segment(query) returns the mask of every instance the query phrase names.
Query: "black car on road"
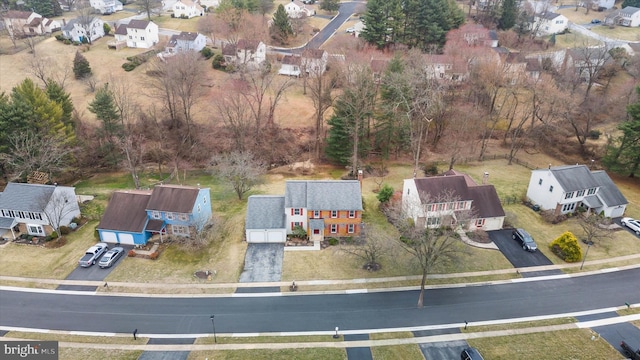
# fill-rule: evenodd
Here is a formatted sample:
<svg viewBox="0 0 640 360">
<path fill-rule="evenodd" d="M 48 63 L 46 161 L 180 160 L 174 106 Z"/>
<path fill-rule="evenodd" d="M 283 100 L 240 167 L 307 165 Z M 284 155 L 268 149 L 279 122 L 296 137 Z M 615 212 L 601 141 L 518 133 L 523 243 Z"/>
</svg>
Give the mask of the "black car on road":
<svg viewBox="0 0 640 360">
<path fill-rule="evenodd" d="M 523 249 L 529 251 L 533 252 L 537 250 L 537 246 L 531 235 L 523 229 L 518 228 L 513 230 L 512 237 L 514 240 L 518 240 L 521 244 Z"/>
</svg>

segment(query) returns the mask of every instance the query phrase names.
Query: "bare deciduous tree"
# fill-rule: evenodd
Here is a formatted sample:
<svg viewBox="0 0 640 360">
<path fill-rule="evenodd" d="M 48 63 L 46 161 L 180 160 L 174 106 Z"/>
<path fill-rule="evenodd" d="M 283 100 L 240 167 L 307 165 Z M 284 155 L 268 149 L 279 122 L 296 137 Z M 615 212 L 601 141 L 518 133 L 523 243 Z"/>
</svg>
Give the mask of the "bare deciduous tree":
<svg viewBox="0 0 640 360">
<path fill-rule="evenodd" d="M 50 174 L 54 172 L 62 170 L 65 166 L 65 161 L 73 150 L 65 145 L 65 141 L 55 136 L 41 136 L 28 131 L 17 133 L 9 139 L 13 151 L 9 154 L 2 154 L 0 159 L 12 173 L 11 179 L 18 179 L 27 175 L 35 171 L 40 171 Z"/>
<path fill-rule="evenodd" d="M 137 0 L 136 2 L 139 8 L 142 12 L 146 13 L 148 21 L 151 21 L 151 15 L 159 15 L 162 11 L 162 0 Z"/>
<path fill-rule="evenodd" d="M 71 193 L 63 191 L 55 191 L 49 196 L 43 196 L 39 201 L 45 215 L 49 223 L 58 236 L 60 238 L 60 228 L 63 222 L 69 218 L 73 213 L 79 211 L 77 200 Z"/>
<path fill-rule="evenodd" d="M 391 249 L 392 238 L 386 234 L 383 230 L 371 225 L 371 228 L 367 228 L 366 238 L 361 240 L 355 240 L 360 242 L 352 245 L 341 245 L 340 250 L 364 262 L 363 267 L 362 268 L 369 271 L 376 271 L 381 269 L 381 261 L 385 256 L 389 256 Z"/>
<path fill-rule="evenodd" d="M 55 58 L 51 56 L 44 56 L 40 54 L 34 54 L 34 56 L 28 57 L 26 65 L 26 70 L 35 77 L 41 81 L 43 86 L 46 87 L 49 83 L 52 80 L 58 83 L 63 89 L 66 81 L 69 77 L 72 69 L 69 67 L 61 67 Z"/>
<path fill-rule="evenodd" d="M 276 77 L 274 74 L 262 71 L 247 73 L 245 86 L 238 86 L 238 88 L 245 99 L 252 113 L 254 122 L 254 134 L 257 139 L 264 126 L 271 126 L 274 122 L 274 117 L 275 111 L 281 99 L 285 96 L 287 89 L 293 85 L 294 81 L 290 78 Z"/>
<path fill-rule="evenodd" d="M 77 19 L 79 25 L 85 30 L 86 38 L 89 44 L 93 43 L 91 42 L 91 26 L 92 22 L 96 19 L 95 9 L 91 7 L 89 0 L 79 0 L 77 7 L 77 11 L 78 15 L 76 19 Z"/>
<path fill-rule="evenodd" d="M 612 231 L 607 226 L 611 224 L 611 220 L 597 214 L 589 212 L 591 213 L 584 213 L 578 217 L 578 222 L 584 233 L 586 242 L 590 244 L 596 241 L 600 241 L 609 237 Z"/>
<path fill-rule="evenodd" d="M 313 72 L 309 76 L 304 78 L 305 90 L 307 82 L 309 85 L 310 97 L 311 97 L 315 111 L 314 115 L 315 119 L 315 141 L 314 148 L 315 156 L 318 160 L 320 158 L 321 146 L 323 141 L 322 137 L 325 120 L 325 113 L 332 105 L 334 99 L 332 93 L 335 86 L 334 76 L 336 76 L 336 72 L 332 72 L 328 74 L 321 74 Z"/>
<path fill-rule="evenodd" d="M 251 130 L 253 123 L 253 119 L 250 108 L 247 105 L 245 97 L 236 89 L 233 88 L 238 82 L 231 82 L 231 87 L 214 98 L 213 102 L 217 110 L 217 117 L 233 135 L 233 139 L 236 151 L 242 152 L 251 148 L 247 143 L 248 139 L 254 139 Z"/>
<path fill-rule="evenodd" d="M 256 185 L 260 183 L 262 175 L 265 173 L 265 166 L 255 158 L 253 154 L 249 152 L 231 152 L 231 153 L 213 156 L 211 162 L 214 174 L 216 174 L 227 181 L 232 187 L 239 199 L 242 200 L 245 194 L 249 191 Z"/>
</svg>

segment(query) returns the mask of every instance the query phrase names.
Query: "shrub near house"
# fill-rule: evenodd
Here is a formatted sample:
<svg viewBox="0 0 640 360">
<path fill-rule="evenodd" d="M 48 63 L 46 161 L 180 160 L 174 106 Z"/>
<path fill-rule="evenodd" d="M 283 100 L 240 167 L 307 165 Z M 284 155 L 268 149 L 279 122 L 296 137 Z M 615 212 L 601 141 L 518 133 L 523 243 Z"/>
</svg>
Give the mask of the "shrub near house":
<svg viewBox="0 0 640 360">
<path fill-rule="evenodd" d="M 567 231 L 548 245 L 551 251 L 566 262 L 577 262 L 582 260 L 582 251 L 579 245 L 576 237 L 571 232 Z"/>
</svg>

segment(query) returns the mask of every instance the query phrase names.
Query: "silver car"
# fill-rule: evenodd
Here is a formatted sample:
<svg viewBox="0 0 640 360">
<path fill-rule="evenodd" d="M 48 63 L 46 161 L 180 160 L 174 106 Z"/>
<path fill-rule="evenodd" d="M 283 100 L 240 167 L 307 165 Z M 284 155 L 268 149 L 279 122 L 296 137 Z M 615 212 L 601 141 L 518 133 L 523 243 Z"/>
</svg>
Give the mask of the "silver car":
<svg viewBox="0 0 640 360">
<path fill-rule="evenodd" d="M 635 234 L 640 236 L 640 222 L 631 218 L 626 217 L 621 220 L 622 225 L 625 226 L 631 230 L 635 232 Z"/>
<path fill-rule="evenodd" d="M 116 262 L 118 258 L 122 256 L 125 250 L 121 247 L 114 247 L 114 248 L 108 251 L 100 260 L 98 265 L 102 268 L 106 268 L 110 267 Z"/>
</svg>

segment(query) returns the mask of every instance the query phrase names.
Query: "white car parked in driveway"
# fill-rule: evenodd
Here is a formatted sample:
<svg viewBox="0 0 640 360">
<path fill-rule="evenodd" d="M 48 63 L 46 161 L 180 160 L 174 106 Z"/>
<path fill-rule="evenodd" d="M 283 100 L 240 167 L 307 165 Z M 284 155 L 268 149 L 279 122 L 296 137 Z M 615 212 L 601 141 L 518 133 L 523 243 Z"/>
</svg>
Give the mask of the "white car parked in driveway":
<svg viewBox="0 0 640 360">
<path fill-rule="evenodd" d="M 623 218 L 621 221 L 622 225 L 625 226 L 635 232 L 635 234 L 640 236 L 640 222 L 637 220 L 630 218 L 626 217 L 628 218 Z"/>
</svg>

